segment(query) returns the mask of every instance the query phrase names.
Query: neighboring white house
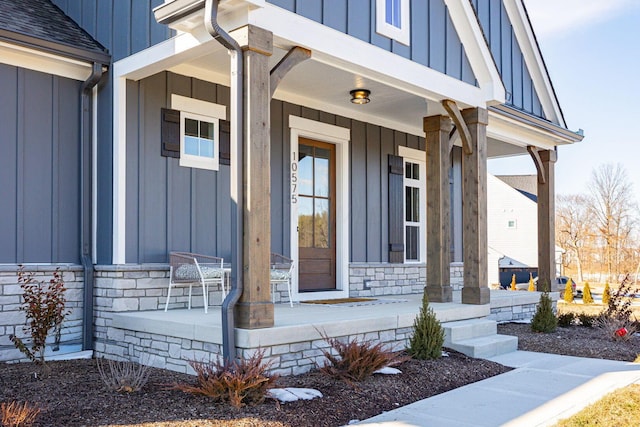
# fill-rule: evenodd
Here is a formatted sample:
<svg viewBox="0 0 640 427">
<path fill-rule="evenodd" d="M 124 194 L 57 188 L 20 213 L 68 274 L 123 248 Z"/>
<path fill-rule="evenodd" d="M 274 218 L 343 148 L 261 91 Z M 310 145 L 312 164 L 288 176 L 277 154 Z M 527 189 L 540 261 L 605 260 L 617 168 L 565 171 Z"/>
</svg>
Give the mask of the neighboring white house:
<svg viewBox="0 0 640 427">
<path fill-rule="evenodd" d="M 537 269 L 538 265 L 537 206 L 536 175 L 517 175 L 495 176 L 488 174 L 487 185 L 488 209 L 487 213 L 488 223 L 488 274 L 489 284 L 499 283 L 499 272 L 501 268 L 508 269 Z M 556 260 L 561 260 L 562 248 L 556 247 Z M 561 271 L 557 262 L 556 270 L 560 275 Z M 522 281 L 522 277 L 518 277 L 518 281 Z"/>
</svg>

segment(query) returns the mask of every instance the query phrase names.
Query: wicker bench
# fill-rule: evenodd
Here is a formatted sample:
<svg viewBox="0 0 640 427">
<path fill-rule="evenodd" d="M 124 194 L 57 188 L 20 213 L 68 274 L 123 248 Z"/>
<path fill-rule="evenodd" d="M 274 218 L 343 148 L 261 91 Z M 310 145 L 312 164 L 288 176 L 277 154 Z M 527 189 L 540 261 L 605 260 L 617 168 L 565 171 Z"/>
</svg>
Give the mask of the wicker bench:
<svg viewBox="0 0 640 427">
<path fill-rule="evenodd" d="M 223 265 L 223 258 L 185 252 L 170 252 L 170 271 L 169 286 L 165 308 L 165 312 L 167 311 L 171 294 L 172 287 L 189 285 L 189 290 L 188 309 L 191 309 L 192 286 L 199 283 L 202 287 L 205 314 L 208 310 L 208 297 L 209 285 L 214 284 L 218 284 L 223 294 L 226 294 L 225 283 L 225 271 Z"/>
</svg>

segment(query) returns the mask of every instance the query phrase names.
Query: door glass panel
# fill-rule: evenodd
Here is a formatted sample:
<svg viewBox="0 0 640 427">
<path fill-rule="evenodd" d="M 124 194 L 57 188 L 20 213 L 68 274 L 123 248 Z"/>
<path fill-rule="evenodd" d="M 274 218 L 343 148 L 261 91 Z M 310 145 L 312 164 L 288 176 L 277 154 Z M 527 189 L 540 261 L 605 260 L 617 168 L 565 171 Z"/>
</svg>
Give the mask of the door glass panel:
<svg viewBox="0 0 640 427">
<path fill-rule="evenodd" d="M 314 231 L 314 247 L 319 248 L 330 248 L 329 220 L 330 222 L 329 213 L 329 200 L 325 199 L 315 199 Z"/>
<path fill-rule="evenodd" d="M 313 147 L 309 146 L 301 145 L 299 147 L 299 160 L 298 164 L 299 176 L 299 195 L 313 195 Z"/>
<path fill-rule="evenodd" d="M 299 247 L 313 247 L 313 197 L 299 197 L 298 212 L 298 229 Z"/>
<path fill-rule="evenodd" d="M 329 184 L 330 180 L 329 171 L 329 158 L 330 154 L 329 150 L 320 148 L 315 148 L 315 160 L 314 167 L 315 165 L 314 175 L 315 183 L 314 188 L 315 192 L 314 196 L 329 197 Z"/>
</svg>

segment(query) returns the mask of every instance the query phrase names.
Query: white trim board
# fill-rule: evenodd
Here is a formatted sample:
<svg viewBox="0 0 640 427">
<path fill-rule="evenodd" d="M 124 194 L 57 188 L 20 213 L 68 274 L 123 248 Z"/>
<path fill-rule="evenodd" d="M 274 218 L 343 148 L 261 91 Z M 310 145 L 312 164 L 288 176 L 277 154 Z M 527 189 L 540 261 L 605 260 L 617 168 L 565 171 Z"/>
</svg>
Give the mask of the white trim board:
<svg viewBox="0 0 640 427">
<path fill-rule="evenodd" d="M 9 43 L 0 41 L 0 63 L 3 63 L 14 66 L 81 81 L 85 81 L 91 75 L 92 69 L 92 64 L 88 62 L 77 61 L 72 59 Z"/>
<path fill-rule="evenodd" d="M 291 249 L 291 256 L 294 261 L 294 270 L 292 274 L 292 289 L 293 299 L 297 301 L 303 301 L 321 298 L 345 298 L 349 296 L 349 157 L 350 129 L 340 127 L 290 115 L 289 119 L 290 137 L 290 158 L 292 166 L 297 157 L 299 137 L 304 137 L 336 145 L 336 245 L 336 291 L 302 293 L 298 292 L 298 259 L 297 204 L 291 203 L 290 245 Z"/>
</svg>

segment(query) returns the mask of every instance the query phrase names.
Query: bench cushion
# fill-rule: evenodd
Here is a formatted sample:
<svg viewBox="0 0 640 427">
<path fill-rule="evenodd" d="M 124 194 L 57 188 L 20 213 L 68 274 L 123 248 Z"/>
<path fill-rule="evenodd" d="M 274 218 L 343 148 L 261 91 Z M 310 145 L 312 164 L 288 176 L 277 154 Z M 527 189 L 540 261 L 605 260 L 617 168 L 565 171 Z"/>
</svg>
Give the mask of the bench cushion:
<svg viewBox="0 0 640 427">
<path fill-rule="evenodd" d="M 288 270 L 284 270 L 272 269 L 274 270 L 270 270 L 271 280 L 277 280 L 281 281 L 288 280 L 290 277 L 290 271 Z"/>
<path fill-rule="evenodd" d="M 178 280 L 187 281 L 200 281 L 200 276 L 198 270 L 195 264 L 182 264 L 176 269 L 174 273 L 174 277 Z M 215 267 L 207 266 L 200 266 L 200 270 L 202 271 L 203 279 L 207 280 L 208 279 L 220 278 L 223 277 L 224 273 L 223 269 Z"/>
</svg>

